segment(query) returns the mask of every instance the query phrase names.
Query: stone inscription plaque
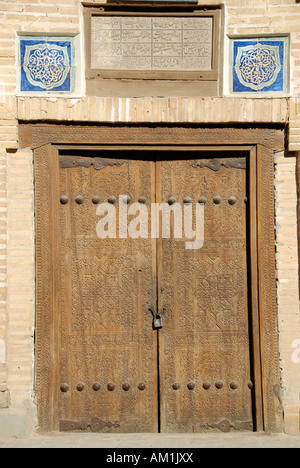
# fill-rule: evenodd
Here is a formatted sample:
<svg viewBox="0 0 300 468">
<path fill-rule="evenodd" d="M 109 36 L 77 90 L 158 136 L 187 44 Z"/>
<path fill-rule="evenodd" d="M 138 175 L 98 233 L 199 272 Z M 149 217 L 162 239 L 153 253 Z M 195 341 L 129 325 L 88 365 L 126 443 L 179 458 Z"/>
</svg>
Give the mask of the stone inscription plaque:
<svg viewBox="0 0 300 468">
<path fill-rule="evenodd" d="M 204 71 L 212 69 L 213 17 L 147 17 L 125 16 L 93 16 L 91 26 L 91 69 L 122 70 Z"/>
</svg>

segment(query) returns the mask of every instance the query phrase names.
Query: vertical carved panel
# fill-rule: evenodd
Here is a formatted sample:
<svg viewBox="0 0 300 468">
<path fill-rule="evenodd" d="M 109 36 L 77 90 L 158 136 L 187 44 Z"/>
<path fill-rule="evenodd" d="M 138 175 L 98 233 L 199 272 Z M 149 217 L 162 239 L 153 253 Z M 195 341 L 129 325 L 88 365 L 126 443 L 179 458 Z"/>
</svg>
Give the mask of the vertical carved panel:
<svg viewBox="0 0 300 468">
<path fill-rule="evenodd" d="M 206 430 L 218 430 L 218 423 L 225 419 L 235 428 L 243 426 L 251 429 L 252 415 L 251 390 L 249 384 L 251 380 L 250 358 L 247 261 L 247 206 L 244 201 L 247 194 L 245 169 L 238 169 L 239 158 L 229 158 L 216 170 L 209 160 L 196 161 L 163 161 L 162 166 L 162 182 L 161 197 L 164 202 L 171 196 L 181 203 L 187 196 L 192 198 L 194 209 L 200 198 L 205 196 L 204 217 L 205 229 L 204 246 L 198 250 L 186 250 L 185 241 L 189 239 L 162 240 L 161 265 L 162 304 L 165 309 L 164 326 L 160 339 L 161 350 L 162 431 L 167 432 L 200 432 Z M 176 382 L 180 383 L 180 388 L 173 387 Z"/>
<path fill-rule="evenodd" d="M 258 151 L 258 159 L 257 163 L 258 169 L 258 248 L 259 276 L 260 317 L 262 334 L 261 339 L 261 347 L 264 358 L 262 361 L 263 385 L 264 413 L 264 427 L 266 431 L 276 432 L 281 430 L 282 426 L 282 410 L 280 384 L 280 373 L 279 366 L 274 366 L 272 361 L 277 358 L 279 354 L 278 339 L 278 323 L 276 302 L 276 298 L 274 230 L 274 175 L 273 152 L 261 144 Z"/>
<path fill-rule="evenodd" d="M 298 258 L 300 258 L 300 151 L 297 152 L 296 161 L 296 171 L 297 191 L 297 212 L 298 230 Z M 299 277 L 300 275 L 300 264 L 299 266 Z"/>
<path fill-rule="evenodd" d="M 54 236 L 57 203 L 56 198 L 58 166 L 51 145 L 46 145 L 35 151 L 35 169 L 36 211 L 36 308 L 36 388 L 38 400 L 39 424 L 42 429 L 51 429 L 56 412 L 55 407 L 55 390 L 50 383 L 55 377 L 57 362 L 55 358 L 55 334 L 53 326 L 55 321 L 54 312 L 54 288 L 55 266 L 53 261 L 55 241 Z"/>
</svg>

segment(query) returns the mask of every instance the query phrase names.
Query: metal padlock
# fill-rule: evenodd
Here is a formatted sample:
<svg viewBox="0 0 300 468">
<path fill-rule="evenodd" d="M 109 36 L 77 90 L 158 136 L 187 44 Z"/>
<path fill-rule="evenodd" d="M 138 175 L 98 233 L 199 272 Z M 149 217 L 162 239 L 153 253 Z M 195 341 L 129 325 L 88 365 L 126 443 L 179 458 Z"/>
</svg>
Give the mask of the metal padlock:
<svg viewBox="0 0 300 468">
<path fill-rule="evenodd" d="M 156 315 L 153 321 L 153 328 L 155 329 L 159 329 L 163 328 L 163 324 L 162 317 L 160 315 Z"/>
</svg>

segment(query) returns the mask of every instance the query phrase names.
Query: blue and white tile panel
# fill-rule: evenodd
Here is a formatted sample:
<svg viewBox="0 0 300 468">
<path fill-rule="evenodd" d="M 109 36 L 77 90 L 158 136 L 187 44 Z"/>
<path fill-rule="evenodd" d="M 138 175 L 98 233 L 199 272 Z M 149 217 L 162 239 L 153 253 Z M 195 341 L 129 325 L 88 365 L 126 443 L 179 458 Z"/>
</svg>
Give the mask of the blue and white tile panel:
<svg viewBox="0 0 300 468">
<path fill-rule="evenodd" d="M 270 38 L 235 39 L 231 39 L 230 60 L 230 80 L 232 93 L 287 93 L 289 88 L 288 83 L 288 55 L 289 45 L 287 37 L 268 37 Z"/>
<path fill-rule="evenodd" d="M 44 93 L 73 93 L 75 85 L 75 63 L 74 38 L 37 37 L 20 37 L 19 60 L 19 86 L 21 92 Z"/>
</svg>

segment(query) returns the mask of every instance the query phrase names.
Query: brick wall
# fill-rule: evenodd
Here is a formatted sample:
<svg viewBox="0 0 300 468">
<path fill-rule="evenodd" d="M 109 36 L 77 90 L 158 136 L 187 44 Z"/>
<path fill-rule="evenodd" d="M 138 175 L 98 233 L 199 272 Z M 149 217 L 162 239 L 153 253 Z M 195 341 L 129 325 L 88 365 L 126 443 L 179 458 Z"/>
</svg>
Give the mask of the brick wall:
<svg viewBox="0 0 300 468">
<path fill-rule="evenodd" d="M 297 226 L 295 220 L 297 216 L 297 190 L 295 174 L 296 158 L 285 158 L 283 152 L 275 156 L 275 193 L 276 225 L 276 243 L 277 279 L 279 324 L 280 336 L 280 353 L 282 369 L 283 399 L 285 414 L 285 427 L 288 432 L 294 432 L 299 430 L 299 399 L 300 395 L 298 379 L 300 362 L 292 356 L 295 349 L 293 345 L 299 338 L 299 268 L 298 259 Z M 300 348 L 300 342 L 296 347 Z"/>
<path fill-rule="evenodd" d="M 24 398 L 29 397 L 32 390 L 33 372 L 33 363 L 32 359 L 33 353 L 35 288 L 34 246 L 33 173 L 32 150 L 7 154 L 7 227 L 9 235 L 7 241 L 7 313 L 9 325 L 7 333 L 7 340 L 8 387 L 15 405 L 23 405 Z"/>
<path fill-rule="evenodd" d="M 228 36 L 283 34 L 291 34 L 291 96 L 278 97 L 248 98 L 227 96 L 222 98 L 182 97 L 159 98 L 154 96 L 143 99 L 86 97 L 82 95 L 51 97 L 16 96 L 17 76 L 16 45 L 17 33 L 82 34 L 82 2 L 78 0 L 0 0 L 0 243 L 0 408 L 10 407 L 12 411 L 33 411 L 33 390 L 34 342 L 33 338 L 35 306 L 34 299 L 35 277 L 32 155 L 30 151 L 19 151 L 18 120 L 121 122 L 222 123 L 276 123 L 285 124 L 288 132 L 287 150 L 300 152 L 300 4 L 295 0 L 253 0 L 199 1 L 200 5 L 225 4 L 224 64 L 225 91 L 228 72 Z M 291 432 L 299 431 L 300 393 L 300 363 L 293 361 L 294 344 L 300 337 L 299 291 L 296 200 L 296 158 L 281 154 L 275 155 L 276 230 L 278 302 L 283 391 L 282 396 L 285 413 L 285 429 Z M 90 0 L 91 4 L 100 4 L 102 0 Z"/>
<path fill-rule="evenodd" d="M 6 277 L 7 241 L 7 202 L 6 179 L 6 152 L 2 149 L 0 152 L 0 225 L 0 408 L 4 407 L 5 409 L 9 404 L 9 395 L 7 391 L 7 381 L 6 358 L 6 302 L 7 298 Z"/>
</svg>

